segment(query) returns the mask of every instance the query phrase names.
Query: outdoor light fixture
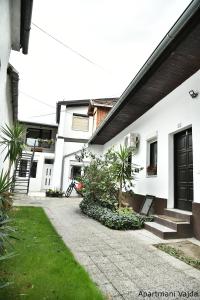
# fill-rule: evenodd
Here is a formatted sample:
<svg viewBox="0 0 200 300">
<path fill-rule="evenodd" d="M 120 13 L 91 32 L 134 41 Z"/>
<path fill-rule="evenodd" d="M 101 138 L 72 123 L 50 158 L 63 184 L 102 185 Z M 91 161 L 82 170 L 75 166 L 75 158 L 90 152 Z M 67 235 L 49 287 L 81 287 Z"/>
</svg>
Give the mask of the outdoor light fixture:
<svg viewBox="0 0 200 300">
<path fill-rule="evenodd" d="M 194 91 L 195 90 L 191 90 L 190 89 L 189 94 L 192 98 L 196 98 L 197 97 L 199 93 Z"/>
</svg>

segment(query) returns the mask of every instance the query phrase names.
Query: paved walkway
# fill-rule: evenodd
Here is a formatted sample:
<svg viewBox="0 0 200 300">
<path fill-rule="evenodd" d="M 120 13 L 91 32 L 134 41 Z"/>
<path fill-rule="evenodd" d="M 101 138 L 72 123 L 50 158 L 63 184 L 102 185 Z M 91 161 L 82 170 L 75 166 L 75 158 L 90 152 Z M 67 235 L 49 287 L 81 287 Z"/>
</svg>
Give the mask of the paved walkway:
<svg viewBox="0 0 200 300">
<path fill-rule="evenodd" d="M 110 230 L 97 222 L 83 215 L 79 210 L 79 206 L 80 199 L 74 198 L 52 199 L 32 197 L 26 199 L 16 200 L 14 205 L 23 205 L 42 206 L 57 231 L 62 237 L 67 246 L 71 249 L 77 259 L 85 268 L 89 273 L 92 278 L 109 299 L 119 300 L 120 299 L 132 300 L 143 299 L 200 299 L 200 271 L 197 270 L 155 248 L 152 244 L 163 241 L 145 230 L 131 231 L 120 231 Z M 184 291 L 192 294 L 178 294 Z M 150 293 L 145 297 L 146 293 Z M 162 292 L 162 294 L 157 293 Z"/>
</svg>

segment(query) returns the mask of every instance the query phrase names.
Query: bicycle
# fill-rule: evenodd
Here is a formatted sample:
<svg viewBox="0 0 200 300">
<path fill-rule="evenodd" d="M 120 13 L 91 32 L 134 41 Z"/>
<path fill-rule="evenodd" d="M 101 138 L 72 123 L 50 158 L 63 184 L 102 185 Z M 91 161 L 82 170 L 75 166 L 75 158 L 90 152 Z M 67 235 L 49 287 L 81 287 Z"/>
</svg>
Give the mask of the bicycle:
<svg viewBox="0 0 200 300">
<path fill-rule="evenodd" d="M 75 190 L 78 194 L 82 196 L 82 192 L 81 194 L 79 187 L 78 189 L 76 185 L 80 184 L 82 183 L 78 182 L 74 179 L 73 178 L 65 193 L 65 196 L 68 197 L 71 195 L 73 189 L 75 189 Z"/>
</svg>

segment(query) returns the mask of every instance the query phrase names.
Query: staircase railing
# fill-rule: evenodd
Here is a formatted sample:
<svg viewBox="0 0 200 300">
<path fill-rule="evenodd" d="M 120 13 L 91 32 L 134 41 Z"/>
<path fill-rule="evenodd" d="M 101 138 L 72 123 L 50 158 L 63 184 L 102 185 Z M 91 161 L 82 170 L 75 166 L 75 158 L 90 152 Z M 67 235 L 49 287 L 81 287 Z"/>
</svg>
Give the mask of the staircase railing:
<svg viewBox="0 0 200 300">
<path fill-rule="evenodd" d="M 33 163 L 35 151 L 35 144 L 37 143 L 34 143 L 34 147 L 32 149 L 32 155 L 25 153 L 27 152 L 22 152 L 22 153 L 16 162 L 15 166 L 15 170 L 13 176 L 12 185 L 12 189 L 11 187 L 12 192 L 19 192 L 23 193 L 25 190 L 24 194 L 28 194 L 29 190 L 31 174 L 31 170 Z M 25 161 L 30 162 L 29 164 L 29 168 L 28 168 L 22 173 L 25 174 L 24 179 L 20 178 L 21 179 L 17 178 L 22 176 L 20 176 L 20 170 L 21 172 L 20 166 L 20 162 L 23 160 L 27 160 Z M 28 164 L 27 165 L 28 167 Z"/>
</svg>

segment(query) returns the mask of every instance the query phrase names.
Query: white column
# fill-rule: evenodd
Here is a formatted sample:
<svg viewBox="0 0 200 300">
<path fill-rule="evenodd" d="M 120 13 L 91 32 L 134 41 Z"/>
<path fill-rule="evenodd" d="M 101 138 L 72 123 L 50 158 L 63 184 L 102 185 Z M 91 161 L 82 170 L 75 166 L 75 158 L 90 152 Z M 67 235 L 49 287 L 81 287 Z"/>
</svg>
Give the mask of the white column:
<svg viewBox="0 0 200 300">
<path fill-rule="evenodd" d="M 60 111 L 60 122 L 59 122 L 57 138 L 55 148 L 55 155 L 53 172 L 52 183 L 52 188 L 55 189 L 61 189 L 61 181 L 62 169 L 63 159 L 64 143 L 64 139 L 65 121 L 65 112 L 66 108 L 65 106 L 61 106 Z"/>
</svg>

